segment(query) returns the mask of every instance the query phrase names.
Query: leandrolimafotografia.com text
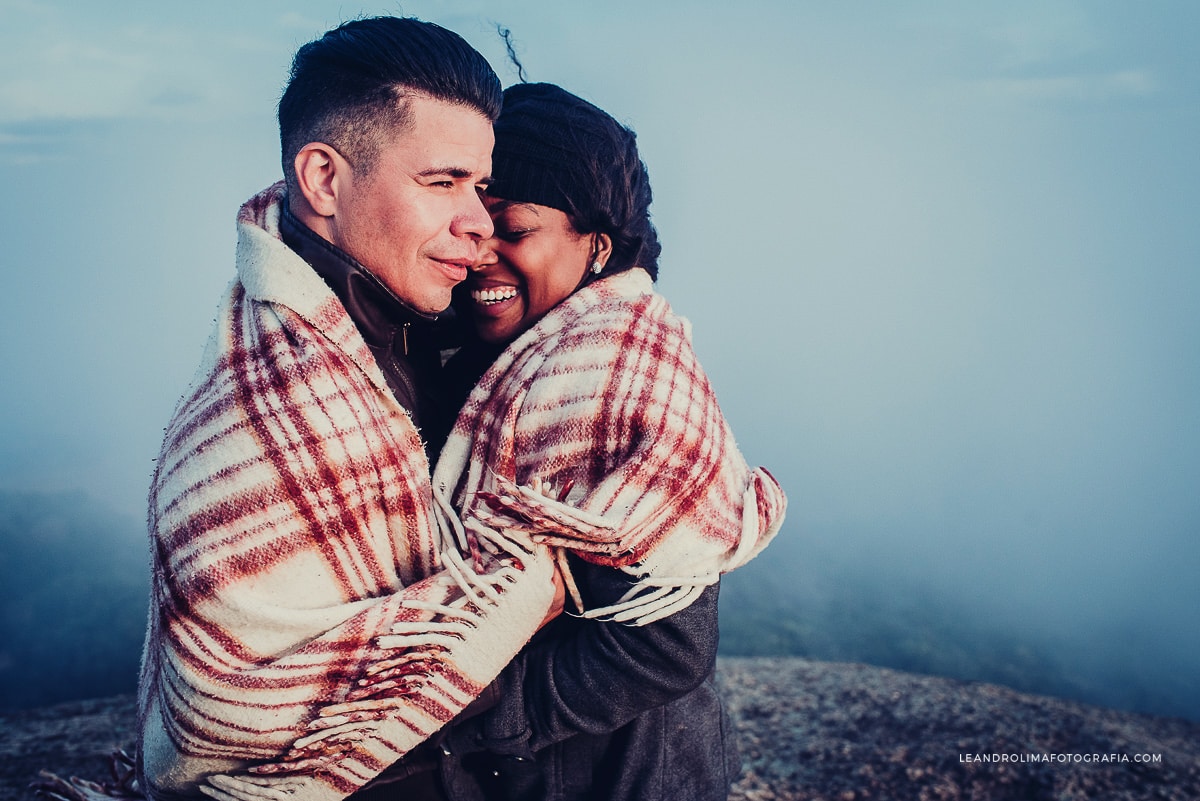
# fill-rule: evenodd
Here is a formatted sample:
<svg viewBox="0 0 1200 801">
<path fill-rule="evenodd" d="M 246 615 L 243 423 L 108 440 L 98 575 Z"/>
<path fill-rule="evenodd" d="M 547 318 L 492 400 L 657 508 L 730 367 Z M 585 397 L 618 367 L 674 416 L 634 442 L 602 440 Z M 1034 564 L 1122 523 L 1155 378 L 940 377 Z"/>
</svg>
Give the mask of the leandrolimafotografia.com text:
<svg viewBox="0 0 1200 801">
<path fill-rule="evenodd" d="M 1109 764 L 1142 763 L 1157 764 L 1162 762 L 1162 754 L 1136 754 L 1114 753 L 1105 754 L 1087 753 L 1042 753 L 1038 752 L 1022 753 L 1005 752 L 1007 753 L 991 752 L 993 753 L 959 753 L 959 763 L 1001 764 L 1008 763 Z"/>
</svg>

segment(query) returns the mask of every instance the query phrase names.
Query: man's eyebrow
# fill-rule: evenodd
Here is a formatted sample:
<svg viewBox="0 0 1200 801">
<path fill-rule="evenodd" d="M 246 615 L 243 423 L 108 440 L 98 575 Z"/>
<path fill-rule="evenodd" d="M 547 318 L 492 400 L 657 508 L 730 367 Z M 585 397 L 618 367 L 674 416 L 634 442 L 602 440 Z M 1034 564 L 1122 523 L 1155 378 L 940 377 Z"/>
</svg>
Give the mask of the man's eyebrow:
<svg viewBox="0 0 1200 801">
<path fill-rule="evenodd" d="M 424 178 L 439 176 L 445 176 L 461 180 L 471 178 L 473 174 L 468 168 L 452 166 L 436 166 L 419 171 L 416 176 Z M 492 180 L 488 177 L 487 181 Z"/>
</svg>

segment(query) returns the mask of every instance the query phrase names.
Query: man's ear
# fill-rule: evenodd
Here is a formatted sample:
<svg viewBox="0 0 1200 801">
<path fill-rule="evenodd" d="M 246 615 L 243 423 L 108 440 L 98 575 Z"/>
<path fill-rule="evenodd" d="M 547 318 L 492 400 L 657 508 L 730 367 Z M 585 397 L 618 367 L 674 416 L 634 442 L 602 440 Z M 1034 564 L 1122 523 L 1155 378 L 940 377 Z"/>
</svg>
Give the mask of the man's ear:
<svg viewBox="0 0 1200 801">
<path fill-rule="evenodd" d="M 351 178 L 351 166 L 333 147 L 320 142 L 312 142 L 300 149 L 295 157 L 294 164 L 298 187 L 306 202 L 315 214 L 322 217 L 330 217 L 336 214 L 340 188 Z"/>
</svg>

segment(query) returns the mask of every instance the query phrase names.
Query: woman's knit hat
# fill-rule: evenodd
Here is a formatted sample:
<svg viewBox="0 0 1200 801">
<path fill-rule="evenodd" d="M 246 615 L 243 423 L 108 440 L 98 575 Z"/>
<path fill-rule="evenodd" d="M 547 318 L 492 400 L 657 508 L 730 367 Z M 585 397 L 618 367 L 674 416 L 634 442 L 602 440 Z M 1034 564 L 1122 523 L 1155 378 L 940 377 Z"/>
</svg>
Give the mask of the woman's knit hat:
<svg viewBox="0 0 1200 801">
<path fill-rule="evenodd" d="M 542 83 L 521 83 L 504 91 L 503 109 L 494 127 L 493 178 L 488 194 L 504 199 L 547 206 L 567 213 L 580 233 L 603 233 L 612 237 L 614 247 L 605 275 L 635 266 L 645 267 L 655 277 L 660 246 L 649 216 L 651 193 L 646 169 L 638 155 L 635 134 L 601 109 L 555 85 Z"/>
</svg>

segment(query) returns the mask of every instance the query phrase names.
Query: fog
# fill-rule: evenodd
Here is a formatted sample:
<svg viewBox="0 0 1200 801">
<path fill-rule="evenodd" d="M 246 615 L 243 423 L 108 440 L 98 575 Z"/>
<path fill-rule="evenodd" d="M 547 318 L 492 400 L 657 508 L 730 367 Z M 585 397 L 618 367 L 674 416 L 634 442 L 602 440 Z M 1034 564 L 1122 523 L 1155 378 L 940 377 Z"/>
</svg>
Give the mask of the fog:
<svg viewBox="0 0 1200 801">
<path fill-rule="evenodd" d="M 529 78 L 561 83 L 634 126 L 655 187 L 654 215 L 664 245 L 661 290 L 694 324 L 696 345 L 744 452 L 779 478 L 791 500 L 775 563 L 826 579 L 796 615 L 810 614 L 832 595 L 865 589 L 918 591 L 978 625 L 1053 646 L 1068 671 L 1200 676 L 1200 641 L 1193 623 L 1200 596 L 1200 277 L 1200 62 L 1193 43 L 1198 11 L 1188 3 L 820 4 L 610 3 L 587 11 L 516 2 L 368 4 L 215 2 L 178 10 L 143 2 L 81 12 L 63 2 L 0 1 L 7 23 L 0 35 L 0 226 L 7 291 L 0 293 L 0 490 L 80 490 L 138 522 L 161 433 L 200 356 L 219 293 L 232 275 L 233 215 L 241 201 L 280 176 L 273 110 L 294 47 L 356 13 L 410 13 L 454 28 L 489 56 L 506 85 L 516 80 L 492 24 L 510 27 Z M 1195 678 L 1178 709 L 1200 717 Z M 140 530 L 119 547 L 143 548 Z"/>
</svg>

